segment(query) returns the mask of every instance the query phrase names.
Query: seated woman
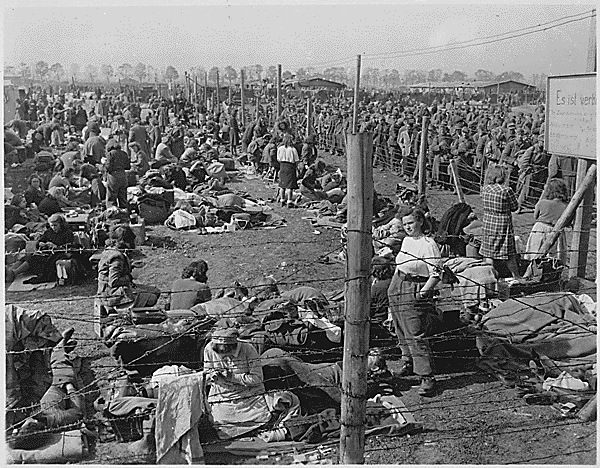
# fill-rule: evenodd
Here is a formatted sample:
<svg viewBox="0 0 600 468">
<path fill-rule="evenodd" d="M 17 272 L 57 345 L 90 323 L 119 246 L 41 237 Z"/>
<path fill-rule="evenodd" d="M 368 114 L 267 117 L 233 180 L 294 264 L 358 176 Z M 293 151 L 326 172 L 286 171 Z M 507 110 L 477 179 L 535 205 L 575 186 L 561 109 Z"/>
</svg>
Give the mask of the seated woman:
<svg viewBox="0 0 600 468">
<path fill-rule="evenodd" d="M 239 332 L 233 328 L 219 328 L 213 332 L 211 340 L 204 349 L 204 370 L 211 382 L 208 398 L 214 426 L 220 439 L 226 439 L 239 436 L 259 428 L 270 421 L 271 415 L 265 396 L 264 380 L 261 360 L 257 351 L 250 343 L 238 341 Z"/>
<path fill-rule="evenodd" d="M 10 205 L 5 205 L 5 229 L 11 229 L 16 224 L 28 225 L 28 223 L 37 223 L 43 220 L 38 210 L 34 208 L 27 208 L 27 203 L 25 198 L 18 194 L 13 197 Z M 29 227 L 33 227 L 31 224 Z"/>
<path fill-rule="evenodd" d="M 130 148 L 131 152 L 131 170 L 133 170 L 138 177 L 143 177 L 150 168 L 149 160 L 149 156 L 142 150 L 140 144 L 134 141 L 134 142 L 129 143 L 128 147 Z"/>
<path fill-rule="evenodd" d="M 67 192 L 71 185 L 71 180 L 73 177 L 73 171 L 72 167 L 70 168 L 63 168 L 63 169 L 56 173 L 50 181 L 48 188 L 59 187 L 63 187 Z"/>
<path fill-rule="evenodd" d="M 191 167 L 193 163 L 199 159 L 198 145 L 198 141 L 194 138 L 189 138 L 186 145 L 186 148 L 179 161 L 181 166 L 187 168 Z"/>
<path fill-rule="evenodd" d="M 323 191 L 319 181 L 319 179 L 323 174 L 325 170 L 325 162 L 319 159 L 309 166 L 306 171 L 300 185 L 300 190 L 303 201 L 315 201 L 327 199 L 327 194 Z"/>
<path fill-rule="evenodd" d="M 393 263 L 393 259 L 384 258 L 376 255 L 372 260 L 372 270 L 371 297 L 370 315 L 373 322 L 384 322 L 388 316 L 389 302 L 387 293 L 394 273 Z"/>
<path fill-rule="evenodd" d="M 24 195 L 27 205 L 31 205 L 34 204 L 38 206 L 45 196 L 45 192 L 42 187 L 42 179 L 36 174 L 32 174 L 28 180 L 28 186 L 24 193 Z"/>
<path fill-rule="evenodd" d="M 29 284 L 35 284 L 49 282 L 56 280 L 56 262 L 59 260 L 68 259 L 79 260 L 77 256 L 68 251 L 56 252 L 53 250 L 61 247 L 65 248 L 69 246 L 76 248 L 80 246 L 75 242 L 73 232 L 62 215 L 56 213 L 48 218 L 49 227 L 38 240 L 36 247 L 41 251 L 32 254 L 26 255 L 22 261 L 16 263 L 12 268 L 13 273 L 15 277 L 26 272 L 33 272 L 38 276 L 26 281 Z"/>
<path fill-rule="evenodd" d="M 191 263 L 183 269 L 182 278 L 175 281 L 171 288 L 170 305 L 169 310 L 188 310 L 198 304 L 206 302 L 212 299 L 211 291 L 207 284 L 207 274 L 208 266 L 206 262 L 202 260 L 198 260 Z"/>
<path fill-rule="evenodd" d="M 111 233 L 111 244 L 103 252 L 98 265 L 98 288 L 97 292 L 105 306 L 121 309 L 140 307 L 151 307 L 156 304 L 161 292 L 155 287 L 134 284 L 133 279 L 131 261 L 127 255 L 127 251 L 135 249 L 135 234 L 129 226 L 119 225 Z"/>
<path fill-rule="evenodd" d="M 402 220 L 403 217 L 411 212 L 411 208 L 405 205 L 401 205 L 394 217 L 387 223 L 373 229 L 373 246 L 376 252 L 378 252 L 387 247 L 393 252 L 397 254 L 400 249 L 402 241 L 406 235 L 403 227 Z"/>
</svg>

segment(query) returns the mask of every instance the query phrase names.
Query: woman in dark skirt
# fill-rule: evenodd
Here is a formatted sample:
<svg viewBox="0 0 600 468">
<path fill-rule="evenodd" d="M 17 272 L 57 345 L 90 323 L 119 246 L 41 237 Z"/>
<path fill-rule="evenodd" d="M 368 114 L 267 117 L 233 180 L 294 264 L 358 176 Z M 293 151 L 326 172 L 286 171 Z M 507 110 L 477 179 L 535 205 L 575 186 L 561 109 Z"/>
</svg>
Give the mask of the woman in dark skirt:
<svg viewBox="0 0 600 468">
<path fill-rule="evenodd" d="M 282 145 L 277 149 L 277 160 L 280 164 L 279 177 L 279 191 L 277 199 L 283 206 L 287 203 L 288 208 L 294 208 L 293 194 L 293 190 L 298 188 L 297 181 L 297 164 L 299 160 L 297 149 L 292 144 L 292 140 L 291 135 L 285 134 L 282 141 Z"/>
</svg>

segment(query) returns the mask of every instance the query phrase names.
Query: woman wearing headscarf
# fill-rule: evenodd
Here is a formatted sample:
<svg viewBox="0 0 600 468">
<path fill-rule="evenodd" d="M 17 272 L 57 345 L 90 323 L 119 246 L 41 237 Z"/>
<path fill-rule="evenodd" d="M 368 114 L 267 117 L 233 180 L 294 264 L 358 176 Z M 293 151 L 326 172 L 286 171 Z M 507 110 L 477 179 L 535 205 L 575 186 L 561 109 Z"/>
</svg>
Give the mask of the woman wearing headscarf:
<svg viewBox="0 0 600 468">
<path fill-rule="evenodd" d="M 126 171 L 130 169 L 130 161 L 128 155 L 121 150 L 119 143 L 115 140 L 111 139 L 107 144 L 107 159 L 105 165 L 105 169 L 107 177 L 107 207 L 113 206 L 117 206 L 121 209 L 129 209 L 127 198 L 127 188 L 128 184 Z"/>
<path fill-rule="evenodd" d="M 220 439 L 237 437 L 259 428 L 270 421 L 271 414 L 265 396 L 264 378 L 261 360 L 258 353 L 251 343 L 238 341 L 239 333 L 235 328 L 219 328 L 213 332 L 211 340 L 204 349 L 204 370 L 207 374 L 211 383 L 208 398 L 215 429 Z"/>
<path fill-rule="evenodd" d="M 111 243 L 103 252 L 98 267 L 98 288 L 97 292 L 106 306 L 118 308 L 145 307 L 151 307 L 156 304 L 161 293 L 156 287 L 133 284 L 132 264 L 126 252 L 135 248 L 135 234 L 129 226 L 119 225 L 111 233 Z"/>
<path fill-rule="evenodd" d="M 293 199 L 293 190 L 298 188 L 297 181 L 297 164 L 299 160 L 297 151 L 292 144 L 292 136 L 286 133 L 283 138 L 283 144 L 277 149 L 277 159 L 280 165 L 279 176 L 279 188 L 278 199 L 284 207 L 287 201 L 287 208 L 293 208 L 295 205 Z"/>
</svg>

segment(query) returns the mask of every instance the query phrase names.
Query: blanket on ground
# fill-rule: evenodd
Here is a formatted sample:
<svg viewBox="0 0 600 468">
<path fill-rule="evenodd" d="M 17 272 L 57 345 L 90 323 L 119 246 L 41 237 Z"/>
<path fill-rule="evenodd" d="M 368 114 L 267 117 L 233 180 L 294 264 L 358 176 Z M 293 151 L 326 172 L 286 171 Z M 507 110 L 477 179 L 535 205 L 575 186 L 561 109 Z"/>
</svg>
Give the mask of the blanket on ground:
<svg viewBox="0 0 600 468">
<path fill-rule="evenodd" d="M 544 292 L 516 299 L 509 299 L 487 313 L 482 320 L 483 332 L 477 339 L 478 347 L 482 356 L 497 362 L 524 359 L 528 362 L 532 357 L 545 356 L 555 362 L 558 367 L 564 370 L 591 366 L 596 362 L 597 342 L 595 333 L 588 328 L 596 323 L 596 319 L 584 310 L 573 294 L 562 292 Z"/>
</svg>

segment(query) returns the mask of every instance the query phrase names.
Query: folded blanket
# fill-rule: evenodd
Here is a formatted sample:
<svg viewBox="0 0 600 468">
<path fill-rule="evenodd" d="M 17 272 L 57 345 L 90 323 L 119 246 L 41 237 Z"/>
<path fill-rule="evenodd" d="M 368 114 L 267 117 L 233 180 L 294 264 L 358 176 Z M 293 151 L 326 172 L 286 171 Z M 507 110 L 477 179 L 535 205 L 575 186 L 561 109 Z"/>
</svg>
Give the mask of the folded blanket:
<svg viewBox="0 0 600 468">
<path fill-rule="evenodd" d="M 161 386 L 156 413 L 156 428 L 155 432 L 156 448 L 156 458 L 158 464 L 203 464 L 204 457 L 198 430 L 198 424 L 202 415 L 208 413 L 204 389 L 205 381 L 203 372 L 179 377 Z"/>
</svg>

